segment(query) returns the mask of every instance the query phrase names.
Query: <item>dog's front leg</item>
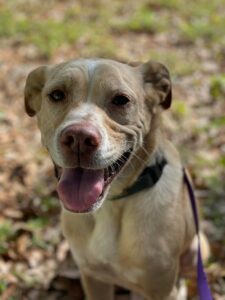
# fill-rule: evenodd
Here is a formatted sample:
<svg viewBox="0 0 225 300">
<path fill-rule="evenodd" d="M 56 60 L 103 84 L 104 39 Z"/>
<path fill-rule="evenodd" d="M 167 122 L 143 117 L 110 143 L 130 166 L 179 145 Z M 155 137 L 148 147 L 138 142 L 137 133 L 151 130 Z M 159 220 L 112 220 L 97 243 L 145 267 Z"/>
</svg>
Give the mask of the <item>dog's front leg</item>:
<svg viewBox="0 0 225 300">
<path fill-rule="evenodd" d="M 81 275 L 82 282 L 82 286 L 83 286 L 86 298 L 86 300 L 113 300 L 114 298 L 114 286 L 110 284 L 105 283 L 87 275 L 83 273 Z"/>
</svg>

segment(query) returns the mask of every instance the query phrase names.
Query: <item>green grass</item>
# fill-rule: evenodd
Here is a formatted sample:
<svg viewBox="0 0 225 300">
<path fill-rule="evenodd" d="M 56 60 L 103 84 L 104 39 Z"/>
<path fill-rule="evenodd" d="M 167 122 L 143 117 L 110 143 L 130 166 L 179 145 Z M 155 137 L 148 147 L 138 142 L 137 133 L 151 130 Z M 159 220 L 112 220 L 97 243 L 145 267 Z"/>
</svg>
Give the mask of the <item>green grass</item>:
<svg viewBox="0 0 225 300">
<path fill-rule="evenodd" d="M 48 249 L 48 248 L 50 244 L 52 245 L 57 242 L 55 237 L 52 237 L 51 241 L 46 241 L 44 236 L 43 235 L 45 231 L 46 228 L 48 228 L 51 222 L 51 219 L 46 217 L 36 217 L 27 221 L 27 228 L 32 234 L 31 240 L 32 244 L 32 247 L 37 247 L 43 249 Z"/>
<path fill-rule="evenodd" d="M 112 52 L 113 44 L 106 43 L 107 39 L 106 26 L 104 26 L 98 22 L 93 22 L 91 27 L 89 21 L 83 21 L 77 17 L 75 11 L 69 11 L 65 13 L 62 20 L 56 20 L 52 18 L 40 19 L 32 19 L 32 15 L 26 14 L 22 15 L 6 8 L 0 9 L 0 38 L 10 38 L 28 44 L 32 44 L 37 47 L 41 54 L 50 57 L 54 51 L 63 46 L 76 44 L 81 37 L 92 47 L 101 49 L 103 44 L 106 44 L 106 51 Z M 105 21 L 101 17 L 100 20 Z"/>
<path fill-rule="evenodd" d="M 44 197 L 41 201 L 41 210 L 43 213 L 47 213 L 54 209 L 58 208 L 58 202 L 59 200 L 53 197 L 49 197 L 51 196 L 47 197 Z"/>
<path fill-rule="evenodd" d="M 0 38 L 15 38 L 26 43 L 35 45 L 39 49 L 41 53 L 47 56 L 51 55 L 53 51 L 62 45 L 71 44 L 75 43 L 79 38 L 87 29 L 87 25 L 68 20 L 63 20 L 62 22 L 49 19 L 39 21 L 35 20 L 31 21 L 29 17 L 23 16 L 22 18 L 14 13 L 5 9 L 0 12 L 0 24 L 1 22 L 0 31 Z"/>
<path fill-rule="evenodd" d="M 15 232 L 13 228 L 12 222 L 10 221 L 5 221 L 5 222 L 0 224 L 0 254 L 7 252 L 8 244 L 9 240 L 14 236 Z"/>
<path fill-rule="evenodd" d="M 0 224 L 0 245 L 4 243 L 9 238 L 14 234 L 14 232 L 11 221 L 5 221 L 4 223 Z"/>
<path fill-rule="evenodd" d="M 224 178 L 220 177 L 221 178 L 218 178 L 218 174 L 213 175 L 215 176 L 209 176 L 206 180 L 208 188 L 208 193 L 205 205 L 204 206 L 204 215 L 208 218 L 212 220 L 214 225 L 219 228 L 223 229 L 225 225 L 225 221 L 224 217 L 223 212 L 221 209 L 224 199 Z"/>
<path fill-rule="evenodd" d="M 225 154 L 223 155 L 222 155 L 218 161 L 218 164 L 222 167 L 223 167 L 224 170 L 225 166 Z M 223 182 L 223 184 L 224 184 L 224 183 Z"/>
<path fill-rule="evenodd" d="M 225 96 L 225 72 L 224 74 L 216 75 L 211 78 L 210 89 L 210 93 L 213 99 L 216 100 L 224 100 Z"/>
<path fill-rule="evenodd" d="M 117 50 L 114 45 L 111 35 L 117 32 L 134 32 L 138 34 L 143 31 L 148 34 L 165 33 L 170 36 L 174 32 L 178 33 L 179 39 L 193 43 L 200 38 L 212 44 L 216 42 L 225 45 L 225 37 L 224 33 L 225 23 L 224 12 L 225 0 L 213 0 L 209 2 L 205 0 L 196 1 L 192 0 L 188 2 L 181 0 L 140 1 L 138 4 L 132 0 L 129 5 L 119 1 L 111 2 L 104 2 L 104 5 L 98 0 L 90 4 L 85 1 L 77 1 L 73 7 L 69 7 L 62 12 L 59 17 L 55 17 L 54 14 L 50 14 L 45 17 L 45 12 L 54 12 L 57 2 L 47 2 L 42 5 L 38 2 L 29 3 L 29 5 L 24 1 L 17 2 L 9 0 L 10 1 L 4 1 L 0 8 L 0 39 L 11 39 L 21 43 L 32 44 L 39 50 L 40 54 L 50 57 L 57 49 L 63 46 L 77 45 L 81 41 L 85 56 L 91 55 L 114 56 Z"/>
<path fill-rule="evenodd" d="M 194 0 L 189 1 L 187 6 L 187 2 L 183 0 L 162 0 L 156 1 L 152 0 L 147 3 L 144 1 L 137 7 L 128 14 L 122 15 L 117 20 L 115 28 L 125 31 L 144 32 L 150 33 L 167 32 L 169 35 L 176 32 L 181 40 L 184 41 L 193 43 L 199 39 L 205 40 L 209 45 L 215 42 L 219 42 L 225 45 L 225 34 L 224 36 L 225 21 L 224 14 L 225 0 L 213 0 L 209 2 L 205 0 L 194 1 Z"/>
<path fill-rule="evenodd" d="M 178 9 L 182 1 L 178 0 L 160 0 L 154 1 L 156 0 L 150 0 L 148 4 L 149 6 L 149 7 L 161 9 L 172 9 L 170 10 Z"/>
<path fill-rule="evenodd" d="M 178 28 L 180 38 L 185 40 L 189 42 L 194 42 L 199 39 L 205 40 L 209 44 L 216 42 L 225 43 L 225 37 L 224 33 L 225 23 L 224 12 L 225 0 L 214 0 L 210 1 L 204 0 L 193 1 L 193 0 L 188 2 L 188 6 L 185 1 L 179 1 L 179 4 L 177 6 L 177 10 L 179 17 Z"/>
<path fill-rule="evenodd" d="M 116 20 L 118 21 L 111 24 L 113 24 L 113 28 L 119 31 L 131 31 L 139 33 L 139 32 L 152 33 L 163 32 L 161 31 L 165 30 L 167 24 L 167 20 L 159 18 L 157 14 L 147 6 L 140 6 L 137 10 L 132 12 L 126 17 L 122 17 Z"/>
<path fill-rule="evenodd" d="M 196 1 L 192 0 L 187 3 L 186 1 L 182 0 L 157 0 L 159 1 L 150 0 L 149 6 L 154 8 L 155 7 L 161 10 L 169 11 L 170 16 L 171 16 L 170 20 L 173 20 L 173 15 L 177 15 L 178 19 L 176 23 L 170 22 L 170 26 L 174 27 L 174 23 L 176 26 L 176 28 L 179 32 L 181 38 L 185 39 L 190 42 L 194 42 L 195 40 L 200 38 L 205 40 L 210 43 L 216 41 L 225 42 L 224 27 L 225 29 L 225 20 L 224 16 L 225 8 L 225 0 L 214 0 L 210 1 L 204 0 L 200 0 Z"/>
<path fill-rule="evenodd" d="M 27 223 L 27 225 L 28 229 L 32 231 L 33 232 L 38 231 L 42 229 L 48 225 L 49 221 L 47 218 L 41 217 L 37 217 L 39 218 L 34 218 L 29 220 Z"/>
<path fill-rule="evenodd" d="M 209 127 L 220 128 L 225 128 L 225 118 L 224 116 L 220 116 L 220 117 L 215 118 L 210 122 Z"/>
<path fill-rule="evenodd" d="M 184 100 L 182 100 L 174 99 L 173 101 L 172 110 L 173 116 L 178 119 L 181 120 L 187 117 L 188 117 L 189 111 L 188 112 L 188 107 Z"/>
<path fill-rule="evenodd" d="M 220 42 L 224 43 L 225 41 L 224 37 L 225 19 L 224 17 L 218 15 L 218 16 L 214 18 L 213 16 L 199 17 L 194 18 L 190 20 L 186 20 L 185 22 L 181 22 L 179 27 L 180 35 L 180 36 L 188 41 L 192 42 L 200 38 L 203 39 L 209 43 L 220 41 Z"/>
<path fill-rule="evenodd" d="M 196 57 L 192 55 L 185 51 L 181 52 L 179 49 L 169 48 L 165 48 L 155 51 L 154 49 L 146 52 L 146 56 L 145 59 L 149 59 L 149 58 L 153 60 L 159 61 L 164 64 L 165 64 L 170 71 L 172 77 L 181 76 L 186 76 L 191 74 L 197 70 L 199 69 L 199 63 Z"/>
<path fill-rule="evenodd" d="M 0 295 L 2 295 L 6 289 L 7 287 L 7 283 L 5 281 L 1 281 L 0 284 Z"/>
</svg>

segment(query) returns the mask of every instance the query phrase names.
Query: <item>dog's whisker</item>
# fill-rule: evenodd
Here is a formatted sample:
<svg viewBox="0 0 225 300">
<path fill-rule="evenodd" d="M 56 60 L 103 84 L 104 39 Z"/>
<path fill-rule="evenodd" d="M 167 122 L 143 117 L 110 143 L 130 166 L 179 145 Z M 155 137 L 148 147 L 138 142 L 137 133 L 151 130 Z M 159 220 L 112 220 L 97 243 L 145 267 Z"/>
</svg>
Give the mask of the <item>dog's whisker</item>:
<svg viewBox="0 0 225 300">
<path fill-rule="evenodd" d="M 145 160 L 143 160 L 140 156 L 135 153 L 132 155 L 139 160 L 143 165 L 143 166 L 147 164 Z"/>
<path fill-rule="evenodd" d="M 143 145 L 139 147 L 141 148 L 139 149 L 143 150 L 144 153 L 148 156 L 149 156 L 149 152 Z"/>
</svg>

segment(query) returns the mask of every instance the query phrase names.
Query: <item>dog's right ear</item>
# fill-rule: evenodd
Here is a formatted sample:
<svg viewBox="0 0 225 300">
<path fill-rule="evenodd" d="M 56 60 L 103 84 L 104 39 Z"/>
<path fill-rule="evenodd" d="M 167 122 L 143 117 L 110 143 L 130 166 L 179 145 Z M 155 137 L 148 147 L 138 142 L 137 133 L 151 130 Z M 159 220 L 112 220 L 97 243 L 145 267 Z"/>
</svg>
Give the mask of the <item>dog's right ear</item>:
<svg viewBox="0 0 225 300">
<path fill-rule="evenodd" d="M 43 89 L 45 83 L 46 77 L 47 66 L 41 66 L 31 72 L 28 76 L 26 82 L 24 94 L 25 104 L 25 109 L 27 113 L 29 116 L 33 116 L 40 110 L 41 106 L 41 95 L 42 87 Z"/>
</svg>

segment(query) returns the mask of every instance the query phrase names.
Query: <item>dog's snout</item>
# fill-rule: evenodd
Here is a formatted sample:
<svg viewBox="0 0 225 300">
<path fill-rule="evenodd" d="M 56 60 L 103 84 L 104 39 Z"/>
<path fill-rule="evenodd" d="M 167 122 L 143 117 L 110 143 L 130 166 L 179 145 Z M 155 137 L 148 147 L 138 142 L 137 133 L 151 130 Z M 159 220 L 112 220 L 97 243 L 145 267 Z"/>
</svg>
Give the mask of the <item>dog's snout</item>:
<svg viewBox="0 0 225 300">
<path fill-rule="evenodd" d="M 101 136 L 97 128 L 96 129 L 93 125 L 87 124 L 74 124 L 69 126 L 63 130 L 60 136 L 60 143 L 62 147 L 71 150 L 75 153 L 80 152 L 78 153 L 85 154 L 90 154 L 98 149 L 99 146 L 101 141 Z"/>
</svg>

